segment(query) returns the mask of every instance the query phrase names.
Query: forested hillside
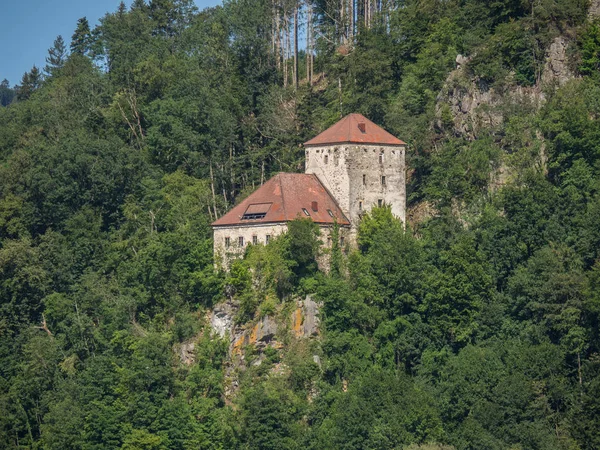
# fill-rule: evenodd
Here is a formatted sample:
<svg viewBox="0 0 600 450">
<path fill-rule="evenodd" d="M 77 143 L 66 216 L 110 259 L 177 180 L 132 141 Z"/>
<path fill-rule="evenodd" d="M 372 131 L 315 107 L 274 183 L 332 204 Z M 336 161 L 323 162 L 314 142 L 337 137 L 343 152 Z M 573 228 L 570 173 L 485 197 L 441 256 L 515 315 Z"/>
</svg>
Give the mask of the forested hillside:
<svg viewBox="0 0 600 450">
<path fill-rule="evenodd" d="M 225 0 L 222 6 L 198 12 L 190 0 L 136 0 L 105 16 L 93 30 L 84 17 L 74 24 L 72 40 L 57 38 L 50 46 L 46 68 L 32 68 L 15 88 L 0 83 L 0 447 L 10 449 L 600 449 L 600 24 L 593 13 L 600 7 L 583 0 Z M 266 246 L 252 246 L 228 275 L 214 270 L 210 223 L 277 171 L 303 172 L 303 143 L 350 112 L 360 112 L 408 143 L 409 221 L 405 230 L 386 207 L 376 209 L 361 222 L 358 249 L 332 247 L 328 272 L 317 269 L 318 238 L 310 222 L 293 222 L 289 233 Z M 321 304 L 319 336 L 297 340 L 281 329 L 277 346 L 243 347 L 234 364 L 229 343 L 210 329 L 210 310 L 225 301 L 236 311 L 233 320 L 241 327 L 265 317 L 283 317 L 308 293 Z"/>
</svg>

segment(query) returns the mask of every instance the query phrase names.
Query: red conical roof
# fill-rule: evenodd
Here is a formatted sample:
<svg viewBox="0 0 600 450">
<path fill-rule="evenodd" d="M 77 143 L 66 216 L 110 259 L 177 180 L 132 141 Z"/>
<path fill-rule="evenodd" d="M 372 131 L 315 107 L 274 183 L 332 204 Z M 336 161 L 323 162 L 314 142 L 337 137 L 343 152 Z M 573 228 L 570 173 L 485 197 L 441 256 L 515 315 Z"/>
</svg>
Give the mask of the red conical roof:
<svg viewBox="0 0 600 450">
<path fill-rule="evenodd" d="M 403 141 L 397 138 L 374 123 L 362 115 L 357 113 L 353 113 L 348 115 L 329 128 L 318 135 L 314 138 L 304 143 L 305 146 L 323 145 L 347 143 L 366 144 L 393 145 L 407 145 Z"/>
</svg>

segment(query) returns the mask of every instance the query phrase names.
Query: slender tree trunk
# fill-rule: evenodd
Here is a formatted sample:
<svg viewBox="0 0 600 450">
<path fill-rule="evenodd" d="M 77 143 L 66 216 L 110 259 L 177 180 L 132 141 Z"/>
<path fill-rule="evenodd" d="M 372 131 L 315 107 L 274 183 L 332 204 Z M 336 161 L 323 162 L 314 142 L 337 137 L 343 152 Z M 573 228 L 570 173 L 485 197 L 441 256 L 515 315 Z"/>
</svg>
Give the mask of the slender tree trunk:
<svg viewBox="0 0 600 450">
<path fill-rule="evenodd" d="M 339 31 L 340 41 L 343 45 L 345 42 L 345 35 L 346 31 L 345 18 L 345 13 L 346 1 L 348 0 L 340 0 L 340 12 Z"/>
<path fill-rule="evenodd" d="M 289 37 L 288 28 L 288 24 L 287 15 L 285 11 L 283 12 L 283 16 L 282 45 L 282 53 L 283 75 L 284 87 L 287 87 L 288 81 L 288 71 L 287 56 L 288 44 L 287 40 Z"/>
<path fill-rule="evenodd" d="M 275 54 L 277 59 L 276 66 L 278 71 L 282 70 L 281 69 L 281 33 L 280 14 L 279 5 L 277 4 L 277 0 L 274 1 L 275 12 L 274 10 L 275 21 L 274 40 L 275 50 Z"/>
<path fill-rule="evenodd" d="M 231 185 L 230 196 L 232 198 L 234 198 L 235 194 L 235 181 L 234 160 L 234 148 L 233 144 L 230 144 L 230 181 Z"/>
<path fill-rule="evenodd" d="M 212 162 L 210 164 L 210 171 L 211 185 L 212 197 L 214 214 L 215 220 L 219 218 L 218 217 L 216 205 L 216 201 L 215 186 Z"/>
<path fill-rule="evenodd" d="M 312 50 L 311 46 L 312 32 L 312 9 L 311 0 L 306 0 L 307 8 L 307 17 L 306 40 L 306 72 L 307 84 L 310 86 L 312 83 L 311 69 L 312 59 Z"/>
<path fill-rule="evenodd" d="M 352 45 L 354 40 L 355 26 L 355 5 L 354 0 L 349 0 L 349 4 L 350 24 L 350 29 L 349 36 L 351 45 Z"/>
<path fill-rule="evenodd" d="M 290 18 L 289 14 L 286 18 L 286 43 L 287 49 L 286 66 L 288 66 L 287 62 L 291 59 L 292 53 L 292 45 L 291 41 L 292 35 L 290 24 Z M 287 68 L 287 77 L 289 77 L 289 72 L 290 68 L 288 67 Z M 289 78 L 288 81 L 289 83 Z"/>
<path fill-rule="evenodd" d="M 341 78 L 338 78 L 338 88 L 339 98 L 340 114 L 340 118 L 343 118 L 343 108 L 342 91 L 342 87 Z"/>
<path fill-rule="evenodd" d="M 294 89 L 297 89 L 298 83 L 298 26 L 299 8 L 297 2 L 294 8 L 294 56 L 293 79 L 293 83 Z"/>
</svg>

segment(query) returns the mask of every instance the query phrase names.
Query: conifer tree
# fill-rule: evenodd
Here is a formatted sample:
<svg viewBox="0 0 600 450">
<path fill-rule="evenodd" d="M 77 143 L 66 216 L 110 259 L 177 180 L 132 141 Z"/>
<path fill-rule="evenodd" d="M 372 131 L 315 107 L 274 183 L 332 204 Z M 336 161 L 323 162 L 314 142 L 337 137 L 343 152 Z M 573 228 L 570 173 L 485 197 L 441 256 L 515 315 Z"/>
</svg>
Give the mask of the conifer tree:
<svg viewBox="0 0 600 450">
<path fill-rule="evenodd" d="M 144 0 L 134 0 L 132 3 L 131 8 L 132 12 L 134 10 L 145 10 L 147 7 L 147 5 Z"/>
<path fill-rule="evenodd" d="M 82 55 L 86 55 L 90 51 L 91 43 L 91 33 L 88 21 L 86 17 L 83 17 L 78 20 L 76 30 L 72 36 L 71 47 L 71 52 Z"/>
<path fill-rule="evenodd" d="M 9 81 L 5 78 L 0 84 L 0 106 L 6 106 L 11 103 L 15 95 L 14 90 L 10 88 Z"/>
<path fill-rule="evenodd" d="M 54 41 L 53 47 L 48 50 L 48 55 L 46 58 L 46 65 L 44 69 L 44 73 L 48 76 L 54 75 L 57 70 L 63 67 L 67 56 L 67 51 L 66 46 L 64 40 L 60 34 Z"/>
<path fill-rule="evenodd" d="M 37 90 L 40 86 L 43 79 L 43 77 L 39 69 L 34 65 L 31 71 L 27 72 L 23 75 L 21 83 L 17 88 L 17 100 L 25 100 L 29 98 L 33 92 Z"/>
</svg>

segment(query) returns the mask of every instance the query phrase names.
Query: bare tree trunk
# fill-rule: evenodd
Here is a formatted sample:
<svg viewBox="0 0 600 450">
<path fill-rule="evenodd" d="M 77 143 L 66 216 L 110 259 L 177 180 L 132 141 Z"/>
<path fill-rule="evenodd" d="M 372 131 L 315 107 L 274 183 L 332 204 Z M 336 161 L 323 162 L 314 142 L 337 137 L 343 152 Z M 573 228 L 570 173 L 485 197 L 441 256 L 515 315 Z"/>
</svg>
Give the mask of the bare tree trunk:
<svg viewBox="0 0 600 450">
<path fill-rule="evenodd" d="M 286 39 L 287 52 L 286 62 L 287 60 L 288 62 L 291 57 L 292 53 L 292 45 L 291 41 L 292 35 L 290 24 L 290 16 L 286 14 L 286 35 L 287 33 Z M 288 64 L 286 63 L 287 70 L 286 71 L 286 80 L 288 76 L 289 78 L 289 67 L 287 67 Z M 293 73 L 292 76 L 293 78 Z"/>
<path fill-rule="evenodd" d="M 230 144 L 230 181 L 231 185 L 230 196 L 232 198 L 234 198 L 235 194 L 235 179 L 234 164 L 233 159 L 234 161 L 234 148 L 233 144 Z"/>
<path fill-rule="evenodd" d="M 339 28 L 340 28 L 339 32 L 340 38 L 341 43 L 344 44 L 345 42 L 346 27 L 345 22 L 345 14 L 346 0 L 340 0 L 340 23 Z"/>
<path fill-rule="evenodd" d="M 283 65 L 283 71 L 284 87 L 287 87 L 288 81 L 288 71 L 287 56 L 289 33 L 288 28 L 289 30 L 287 15 L 285 11 L 283 13 L 283 29 L 282 31 L 283 49 L 282 53 L 283 55 L 282 61 Z"/>
<path fill-rule="evenodd" d="M 338 78 L 338 86 L 339 98 L 340 114 L 340 118 L 343 118 L 343 108 L 342 91 L 342 87 L 341 78 Z"/>
<path fill-rule="evenodd" d="M 312 83 L 312 72 L 311 68 L 312 60 L 312 50 L 311 46 L 312 32 L 312 7 L 311 0 L 306 0 L 307 8 L 307 17 L 306 40 L 306 72 L 307 84 L 310 86 Z"/>
<path fill-rule="evenodd" d="M 211 188 L 212 193 L 213 207 L 215 220 L 218 219 L 218 215 L 216 205 L 216 201 L 215 186 L 212 162 L 210 164 L 210 168 Z"/>
<path fill-rule="evenodd" d="M 274 40 L 275 50 L 275 54 L 277 59 L 276 66 L 278 71 L 282 70 L 281 69 L 281 35 L 280 14 L 279 5 L 277 4 L 277 0 L 274 0 L 274 4 L 275 12 L 274 10 L 275 20 Z"/>
<path fill-rule="evenodd" d="M 350 29 L 349 36 L 351 45 L 352 45 L 354 40 L 355 26 L 355 6 L 354 1 L 356 0 L 349 0 L 350 25 Z"/>
<path fill-rule="evenodd" d="M 293 83 L 294 89 L 297 89 L 298 83 L 298 26 L 299 8 L 297 2 L 294 8 L 294 58 L 293 65 L 294 63 L 293 70 Z"/>
</svg>

